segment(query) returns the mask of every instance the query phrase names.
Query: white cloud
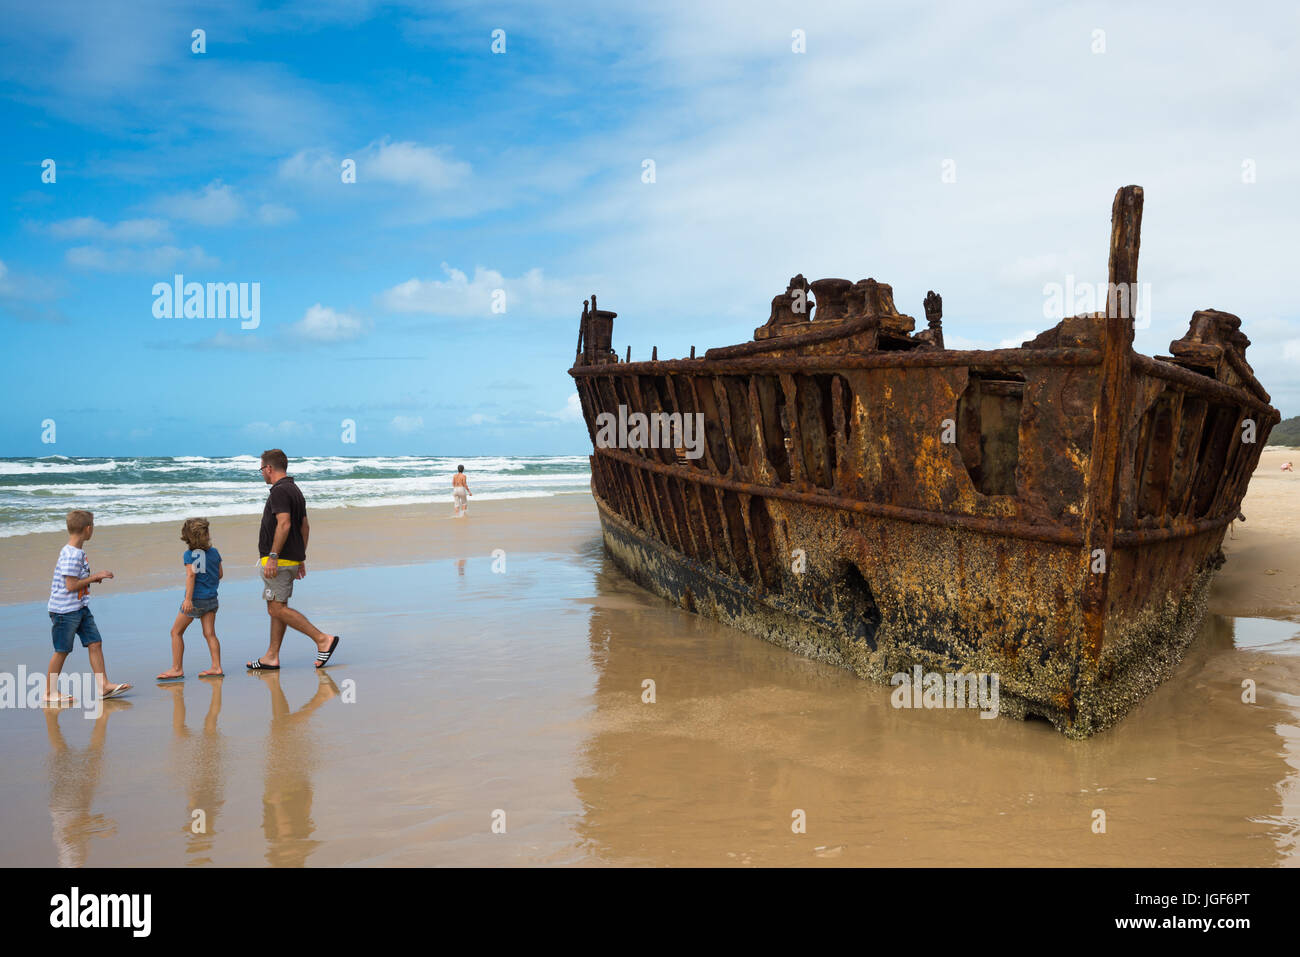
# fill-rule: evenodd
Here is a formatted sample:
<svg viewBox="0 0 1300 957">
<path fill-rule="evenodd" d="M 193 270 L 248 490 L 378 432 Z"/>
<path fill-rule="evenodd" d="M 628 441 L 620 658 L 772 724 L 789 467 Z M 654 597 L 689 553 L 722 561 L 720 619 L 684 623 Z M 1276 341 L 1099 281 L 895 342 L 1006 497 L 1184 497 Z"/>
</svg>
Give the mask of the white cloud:
<svg viewBox="0 0 1300 957">
<path fill-rule="evenodd" d="M 391 143 L 386 140 L 369 145 L 358 164 L 358 182 L 364 177 L 403 186 L 411 186 L 424 191 L 433 192 L 448 189 L 459 184 L 469 175 L 469 163 L 447 159 L 445 149 L 433 148 L 410 142 Z"/>
<path fill-rule="evenodd" d="M 341 170 L 340 163 L 329 151 L 321 149 L 304 149 L 281 161 L 277 172 L 281 179 L 316 183 L 320 184 L 326 182 L 341 183 Z"/>
<path fill-rule="evenodd" d="M 1043 330 L 1028 329 L 1023 331 L 1016 336 L 1000 340 L 998 347 L 1003 349 L 1018 348 L 1025 342 L 1033 339 Z M 1050 325 L 1045 325 L 1044 328 L 1050 328 Z"/>
<path fill-rule="evenodd" d="M 56 239 L 93 239 L 117 242 L 150 242 L 170 239 L 170 228 L 165 220 L 150 218 L 123 220 L 113 225 L 109 225 L 93 217 L 78 217 L 50 223 L 46 230 Z"/>
<path fill-rule="evenodd" d="M 568 396 L 565 406 L 560 410 L 552 414 L 553 417 L 562 421 L 582 421 L 583 415 L 580 400 L 576 392 Z"/>
<path fill-rule="evenodd" d="M 463 184 L 472 171 L 469 163 L 450 158 L 450 148 L 428 146 L 409 141 L 390 142 L 387 137 L 340 157 L 325 149 L 302 150 L 280 163 L 279 174 L 282 178 L 324 185 L 341 185 L 342 160 L 350 158 L 356 162 L 356 184 L 379 183 L 412 188 L 423 193 L 437 193 Z"/>
<path fill-rule="evenodd" d="M 88 245 L 68 248 L 64 258 L 71 266 L 105 272 L 136 272 L 157 273 L 166 272 L 179 267 L 194 268 L 211 268 L 217 266 L 219 261 L 205 253 L 201 247 L 195 246 L 184 249 L 169 245 L 148 249 L 117 248 L 111 249 Z"/>
<path fill-rule="evenodd" d="M 49 303 L 58 298 L 59 292 L 57 284 L 32 276 L 12 272 L 4 262 L 0 260 L 0 305 L 5 315 L 27 321 L 45 321 L 64 322 L 68 317 L 59 309 Z"/>
<path fill-rule="evenodd" d="M 243 200 L 237 196 L 233 188 L 216 179 L 198 191 L 174 194 L 157 199 L 154 203 L 155 208 L 173 218 L 209 226 L 226 225 L 242 218 L 246 212 Z"/>
<path fill-rule="evenodd" d="M 290 327 L 290 332 L 299 337 L 319 342 L 335 342 L 353 340 L 364 334 L 369 326 L 368 321 L 324 306 L 319 302 L 307 309 L 302 319 Z"/>
<path fill-rule="evenodd" d="M 280 225 L 294 221 L 298 218 L 296 211 L 284 205 L 273 203 L 265 203 L 258 207 L 257 218 L 260 223 L 271 226 Z"/>
<path fill-rule="evenodd" d="M 390 423 L 393 430 L 402 433 L 410 433 L 422 429 L 424 425 L 423 417 L 419 416 L 414 416 L 396 415 Z"/>
<path fill-rule="evenodd" d="M 503 302 L 505 312 L 571 314 L 579 295 L 571 284 L 545 278 L 541 269 L 535 268 L 518 277 L 508 278 L 498 271 L 477 266 L 472 281 L 465 272 L 444 262 L 441 266 L 446 278 L 441 280 L 412 278 L 385 291 L 378 299 L 384 307 L 396 312 L 428 314 L 442 316 L 480 316 L 489 318 L 502 313 L 493 311 L 494 302 Z"/>
</svg>

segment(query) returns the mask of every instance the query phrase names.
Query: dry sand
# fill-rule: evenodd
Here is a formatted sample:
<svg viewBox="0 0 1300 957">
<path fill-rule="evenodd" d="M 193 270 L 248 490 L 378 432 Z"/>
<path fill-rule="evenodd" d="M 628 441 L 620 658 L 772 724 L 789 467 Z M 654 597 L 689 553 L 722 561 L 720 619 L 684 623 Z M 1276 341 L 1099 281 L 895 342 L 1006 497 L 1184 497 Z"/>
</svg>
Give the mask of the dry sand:
<svg viewBox="0 0 1300 957">
<path fill-rule="evenodd" d="M 1236 617 L 1267 617 L 1300 619 L 1300 471 L 1283 472 L 1280 466 L 1290 461 L 1300 470 L 1300 450 L 1270 447 L 1264 450 L 1241 509 L 1247 520 L 1231 526 L 1222 546 L 1228 560 L 1216 577 L 1209 607 L 1211 613 Z"/>
</svg>

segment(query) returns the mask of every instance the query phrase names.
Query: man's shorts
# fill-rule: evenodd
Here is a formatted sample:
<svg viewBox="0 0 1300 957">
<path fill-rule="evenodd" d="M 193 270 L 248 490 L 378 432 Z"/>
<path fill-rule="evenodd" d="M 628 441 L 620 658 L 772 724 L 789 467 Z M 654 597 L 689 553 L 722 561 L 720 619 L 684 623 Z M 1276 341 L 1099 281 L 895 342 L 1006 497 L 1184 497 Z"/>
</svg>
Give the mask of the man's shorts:
<svg viewBox="0 0 1300 957">
<path fill-rule="evenodd" d="M 218 611 L 219 605 L 217 596 L 211 598 L 196 598 L 191 600 L 192 611 L 188 612 L 184 611 L 183 602 L 180 610 L 182 614 L 186 614 L 192 619 L 201 619 L 206 613 Z"/>
<path fill-rule="evenodd" d="M 274 601 L 287 603 L 293 591 L 293 583 L 298 574 L 299 566 L 295 565 L 287 567 L 279 567 L 274 579 L 261 578 L 262 588 L 262 596 L 265 601 Z"/>
<path fill-rule="evenodd" d="M 76 611 L 67 613 L 49 613 L 52 623 L 52 635 L 54 650 L 59 653 L 70 653 L 74 646 L 74 635 L 79 636 L 84 647 L 88 647 L 92 644 L 101 642 L 101 637 L 89 607 L 84 607 Z"/>
</svg>

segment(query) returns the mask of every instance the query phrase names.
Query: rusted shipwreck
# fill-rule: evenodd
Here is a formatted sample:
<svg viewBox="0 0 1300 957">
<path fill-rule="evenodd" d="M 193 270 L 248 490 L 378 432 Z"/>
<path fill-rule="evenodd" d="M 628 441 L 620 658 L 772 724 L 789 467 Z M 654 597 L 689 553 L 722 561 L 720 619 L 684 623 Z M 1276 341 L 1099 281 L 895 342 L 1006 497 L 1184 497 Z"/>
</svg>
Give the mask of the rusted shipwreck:
<svg viewBox="0 0 1300 957">
<path fill-rule="evenodd" d="M 1213 309 L 1195 312 L 1186 335 L 1170 344 L 1171 357 L 1136 354 L 1130 294 L 1135 285 L 1144 192 L 1130 185 L 1114 197 L 1106 311 L 1069 318 L 1016 349 L 954 350 L 944 348 L 939 296 L 925 297 L 926 330 L 895 309 L 890 286 L 874 281 L 794 278 L 750 343 L 709 350 L 700 358 L 622 362 L 611 347 L 613 313 L 585 303 L 573 376 L 593 443 L 592 486 L 609 555 L 633 580 L 671 600 L 801 653 L 880 681 L 911 668 L 999 675 L 1003 713 L 1043 716 L 1071 737 L 1084 737 L 1112 725 L 1168 675 L 1199 628 L 1227 525 L 1234 520 L 1277 413 L 1247 362 L 1239 317 Z M 597 425 L 621 414 L 704 416 L 703 454 L 691 458 L 674 448 L 609 442 Z"/>
</svg>

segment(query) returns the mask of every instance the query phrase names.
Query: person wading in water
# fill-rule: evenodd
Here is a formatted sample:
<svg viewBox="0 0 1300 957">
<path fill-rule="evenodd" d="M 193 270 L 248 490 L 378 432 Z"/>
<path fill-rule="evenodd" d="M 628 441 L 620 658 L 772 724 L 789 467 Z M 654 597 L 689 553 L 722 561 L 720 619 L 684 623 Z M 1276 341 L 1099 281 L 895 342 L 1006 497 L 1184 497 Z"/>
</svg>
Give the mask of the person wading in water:
<svg viewBox="0 0 1300 957">
<path fill-rule="evenodd" d="M 467 478 L 464 473 L 464 466 L 459 464 L 457 473 L 453 475 L 452 481 L 453 487 L 454 510 L 453 517 L 465 517 L 467 513 L 467 496 L 473 494 L 468 490 Z"/>
</svg>

